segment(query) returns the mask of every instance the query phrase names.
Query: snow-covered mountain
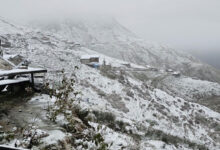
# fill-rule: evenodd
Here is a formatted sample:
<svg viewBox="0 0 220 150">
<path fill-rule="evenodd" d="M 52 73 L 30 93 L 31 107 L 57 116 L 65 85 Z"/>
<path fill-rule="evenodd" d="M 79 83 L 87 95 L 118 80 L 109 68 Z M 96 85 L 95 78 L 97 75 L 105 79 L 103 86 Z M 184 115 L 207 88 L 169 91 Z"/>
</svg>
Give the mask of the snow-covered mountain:
<svg viewBox="0 0 220 150">
<path fill-rule="evenodd" d="M 101 133 L 108 144 L 112 143 L 110 149 L 132 149 L 136 150 L 159 149 L 220 149 L 220 118 L 219 107 L 213 109 L 212 104 L 206 106 L 201 103 L 213 97 L 217 99 L 220 97 L 220 84 L 216 82 L 205 81 L 198 79 L 199 78 L 219 81 L 219 73 L 211 67 L 203 64 L 189 55 L 175 51 L 171 49 L 154 44 L 147 43 L 139 38 L 116 22 L 114 19 L 89 19 L 87 20 L 79 18 L 70 21 L 34 24 L 36 30 L 21 28 L 4 21 L 0 20 L 0 35 L 12 43 L 11 48 L 4 49 L 4 53 L 8 55 L 20 54 L 33 62 L 31 65 L 45 67 L 49 70 L 46 79 L 51 83 L 57 83 L 61 78 L 57 71 L 64 69 L 68 76 L 74 74 L 76 78 L 76 83 L 75 88 L 82 93 L 76 103 L 84 110 L 96 119 L 89 124 L 95 128 L 100 124 L 102 129 Z M 34 122 L 39 128 L 49 133 L 49 137 L 43 138 L 41 145 L 37 148 L 57 143 L 59 139 L 65 143 L 71 142 L 66 137 L 74 136 L 63 129 L 65 121 L 61 120 L 59 125 L 49 122 L 45 117 L 45 106 L 50 100 L 50 96 L 43 94 L 35 94 L 27 104 L 21 106 L 25 112 L 19 113 L 12 111 L 3 120 L 0 116 L 0 126 L 3 126 L 7 119 L 14 119 L 9 127 L 18 126 L 22 124 L 20 120 L 14 118 L 22 118 L 25 122 L 30 123 L 30 118 L 37 114 L 38 118 Z M 100 56 L 101 62 L 105 59 L 106 63 L 111 65 L 115 69 L 100 70 L 89 67 L 80 63 L 79 57 L 86 54 L 96 54 Z M 172 68 L 197 77 L 196 79 L 183 75 L 176 77 L 163 69 Z M 75 142 L 92 145 L 85 137 L 87 130 L 82 133 L 81 138 L 74 141 Z M 146 65 L 151 65 L 159 69 L 159 71 L 149 69 Z M 122 65 L 132 62 L 130 68 Z M 15 141 L 5 142 L 3 143 L 13 145 Z M 79 67 L 79 70 L 74 70 L 75 65 Z M 74 149 L 84 149 L 76 146 Z M 113 117 L 109 117 L 109 113 L 111 113 Z M 203 73 L 197 74 L 202 70 Z"/>
<path fill-rule="evenodd" d="M 47 22 L 48 21 L 33 23 L 37 28 L 41 28 L 44 31 L 52 33 L 62 37 L 70 41 L 73 41 L 79 43 L 88 48 L 111 57 L 116 58 L 123 60 L 141 65 L 150 65 L 161 68 L 166 69 L 172 68 L 172 69 L 181 71 L 185 75 L 193 77 L 198 77 L 199 79 L 212 81 L 216 82 L 220 82 L 220 71 L 208 65 L 201 62 L 190 55 L 186 53 L 175 50 L 166 46 L 155 44 L 157 43 L 151 43 L 136 36 L 130 31 L 120 24 L 114 19 L 109 17 L 105 17 L 99 16 L 95 18 L 93 15 L 89 17 L 81 17 L 70 19 L 66 19 Z"/>
</svg>

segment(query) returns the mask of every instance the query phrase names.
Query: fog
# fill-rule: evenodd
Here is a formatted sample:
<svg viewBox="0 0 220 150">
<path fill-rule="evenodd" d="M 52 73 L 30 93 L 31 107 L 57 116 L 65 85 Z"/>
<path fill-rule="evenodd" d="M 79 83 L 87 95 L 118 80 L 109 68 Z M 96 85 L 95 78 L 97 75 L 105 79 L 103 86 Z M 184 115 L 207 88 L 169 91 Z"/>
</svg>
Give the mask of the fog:
<svg viewBox="0 0 220 150">
<path fill-rule="evenodd" d="M 187 51 L 207 62 L 218 67 L 220 61 L 218 60 L 220 48 L 220 1 L 218 0 L 0 0 L 0 16 L 22 23 L 32 19 L 47 18 L 52 18 L 68 16 L 75 16 L 78 14 L 95 14 L 110 15 L 116 18 L 121 23 L 141 37 L 142 37 L 149 41 L 154 41 L 159 43 L 168 45 L 179 50 Z"/>
</svg>

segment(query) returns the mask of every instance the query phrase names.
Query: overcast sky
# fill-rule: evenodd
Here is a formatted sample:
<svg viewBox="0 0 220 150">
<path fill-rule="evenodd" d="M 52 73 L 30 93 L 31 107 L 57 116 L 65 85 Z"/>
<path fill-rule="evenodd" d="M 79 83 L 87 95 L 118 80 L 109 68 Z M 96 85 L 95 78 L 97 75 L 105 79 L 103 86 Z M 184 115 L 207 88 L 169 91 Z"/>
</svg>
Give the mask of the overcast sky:
<svg viewBox="0 0 220 150">
<path fill-rule="evenodd" d="M 209 52 L 220 51 L 220 0 L 0 0 L 0 16 L 21 22 L 28 18 L 32 18 L 53 16 L 66 15 L 70 16 L 76 13 L 94 13 L 112 15 L 120 22 L 131 30 L 147 40 L 169 45 L 177 49 L 186 50 L 194 50 L 194 52 L 199 52 L 204 51 Z"/>
</svg>

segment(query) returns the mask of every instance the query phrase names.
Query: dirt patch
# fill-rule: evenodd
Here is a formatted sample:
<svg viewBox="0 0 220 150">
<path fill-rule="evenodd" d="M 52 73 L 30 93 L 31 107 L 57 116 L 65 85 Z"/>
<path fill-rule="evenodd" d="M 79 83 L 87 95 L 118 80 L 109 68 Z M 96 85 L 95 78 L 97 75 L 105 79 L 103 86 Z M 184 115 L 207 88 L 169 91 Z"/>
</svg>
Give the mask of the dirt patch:
<svg viewBox="0 0 220 150">
<path fill-rule="evenodd" d="M 16 113 L 23 110 L 21 107 L 24 106 L 27 101 L 30 100 L 33 95 L 34 94 L 30 94 L 24 93 L 23 92 L 18 95 L 17 94 L 15 95 L 7 93 L 1 94 L 0 97 L 0 125 L 4 126 L 5 128 L 5 130 L 9 130 L 14 127 L 15 127 L 17 123 L 16 124 Z M 14 111 L 18 111 L 13 115 L 10 113 Z M 11 117 L 15 118 L 15 119 L 11 119 Z"/>
</svg>

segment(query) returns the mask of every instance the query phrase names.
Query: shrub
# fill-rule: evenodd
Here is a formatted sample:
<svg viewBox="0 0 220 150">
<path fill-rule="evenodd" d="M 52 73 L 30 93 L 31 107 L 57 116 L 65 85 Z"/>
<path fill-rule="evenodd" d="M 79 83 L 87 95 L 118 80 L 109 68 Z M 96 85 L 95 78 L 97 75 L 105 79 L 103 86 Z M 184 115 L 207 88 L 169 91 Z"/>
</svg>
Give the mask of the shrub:
<svg viewBox="0 0 220 150">
<path fill-rule="evenodd" d="M 113 113 L 105 112 L 93 111 L 93 112 L 95 115 L 97 119 L 97 122 L 105 122 L 114 123 L 115 121 L 115 117 L 116 119 L 115 115 L 111 114 Z"/>
<path fill-rule="evenodd" d="M 63 114 L 68 121 L 71 122 L 72 122 L 71 118 L 74 113 L 75 115 L 73 101 L 74 103 L 75 97 L 80 93 L 76 91 L 75 91 L 73 87 L 75 82 L 76 81 L 72 78 L 68 79 L 67 78 L 63 73 L 63 77 L 59 86 L 57 87 L 51 87 L 49 83 L 46 84 L 46 87 L 48 91 L 51 98 L 54 97 L 55 97 L 56 100 L 53 106 L 48 106 L 48 115 L 49 119 L 55 122 L 57 118 L 58 115 Z M 64 72 L 65 71 L 61 72 L 64 73 Z"/>
<path fill-rule="evenodd" d="M 47 90 L 51 98 L 55 97 L 56 101 L 55 101 L 54 105 L 48 106 L 48 115 L 49 119 L 55 122 L 57 118 L 58 115 L 64 115 L 64 118 L 69 122 L 63 126 L 67 131 L 72 133 L 77 133 L 72 135 L 74 139 L 79 139 L 87 137 L 88 135 L 83 135 L 84 134 L 81 129 L 83 129 L 86 124 L 89 128 L 90 126 L 86 118 L 90 112 L 86 110 L 82 110 L 73 103 L 75 100 L 76 96 L 80 94 L 80 92 L 74 90 L 74 86 L 75 80 L 72 78 L 68 79 L 64 74 L 63 77 L 59 86 L 57 87 L 51 87 L 48 82 L 46 85 L 47 89 Z M 95 143 L 96 147 L 97 150 L 107 150 L 109 146 L 108 144 L 104 142 L 104 138 L 102 136 L 99 132 L 99 130 L 94 132 L 92 131 L 91 130 L 89 134 L 91 134 L 92 135 L 90 140 Z M 113 115 L 106 113 L 101 113 L 95 112 L 99 119 L 102 120 L 106 120 L 104 119 L 111 120 L 115 120 L 115 118 Z M 78 135 L 82 135 L 84 136 L 78 137 L 74 137 L 74 136 Z M 80 146 L 83 146 L 82 142 L 81 144 L 80 142 Z"/>
</svg>

